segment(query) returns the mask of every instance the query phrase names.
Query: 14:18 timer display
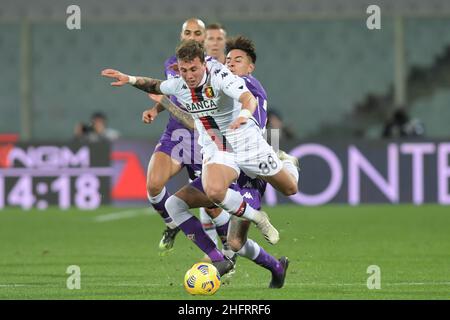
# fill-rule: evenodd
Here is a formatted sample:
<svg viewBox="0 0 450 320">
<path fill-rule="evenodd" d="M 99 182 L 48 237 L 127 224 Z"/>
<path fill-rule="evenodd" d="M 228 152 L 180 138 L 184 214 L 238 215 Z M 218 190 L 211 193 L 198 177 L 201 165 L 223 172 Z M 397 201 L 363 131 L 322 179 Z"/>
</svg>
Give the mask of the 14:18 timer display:
<svg viewBox="0 0 450 320">
<path fill-rule="evenodd" d="M 63 210 L 73 206 L 82 209 L 97 209 L 100 205 L 109 203 L 110 195 L 110 181 L 112 170 L 110 166 L 109 153 L 110 147 L 107 143 L 83 145 L 74 143 L 68 144 L 27 144 L 19 143 L 8 148 L 7 152 L 3 152 L 5 159 L 0 159 L 4 165 L 0 169 L 0 209 L 10 206 L 18 206 L 26 210 L 34 207 L 44 210 L 50 205 L 56 205 Z"/>
<path fill-rule="evenodd" d="M 55 177 L 36 177 L 28 175 L 17 177 L 0 177 L 0 209 L 6 205 L 13 206 L 19 206 L 23 209 L 29 209 L 33 207 L 40 209 L 46 209 L 49 204 L 57 204 L 59 208 L 66 209 L 73 205 L 74 206 L 81 209 L 97 209 L 102 202 L 102 196 L 99 189 L 100 185 L 100 177 L 89 173 L 76 176 L 63 175 Z"/>
</svg>

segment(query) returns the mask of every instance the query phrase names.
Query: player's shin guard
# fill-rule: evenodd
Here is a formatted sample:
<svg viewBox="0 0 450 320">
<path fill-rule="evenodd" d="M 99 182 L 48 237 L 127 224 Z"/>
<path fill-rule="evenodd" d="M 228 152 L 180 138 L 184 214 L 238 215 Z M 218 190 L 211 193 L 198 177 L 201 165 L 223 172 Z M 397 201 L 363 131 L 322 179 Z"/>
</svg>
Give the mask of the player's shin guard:
<svg viewBox="0 0 450 320">
<path fill-rule="evenodd" d="M 243 246 L 237 253 L 239 255 L 247 258 L 253 261 L 259 265 L 269 270 L 273 273 L 279 274 L 284 272 L 283 267 L 280 262 L 276 258 L 269 254 L 261 247 L 257 243 L 250 239 L 247 239 L 247 242 Z"/>
<path fill-rule="evenodd" d="M 188 239 L 192 240 L 201 250 L 209 256 L 212 262 L 224 260 L 224 256 L 205 232 L 199 220 L 189 212 L 189 208 L 185 201 L 173 195 L 166 201 L 166 209 L 176 225 L 184 232 Z"/>
<path fill-rule="evenodd" d="M 165 186 L 160 194 L 154 197 L 150 196 L 147 192 L 147 196 L 154 209 L 158 212 L 163 219 L 165 223 L 169 228 L 174 229 L 176 228 L 176 226 L 172 219 L 169 215 L 165 207 L 166 200 L 170 197 L 170 193 L 166 190 Z"/>
</svg>

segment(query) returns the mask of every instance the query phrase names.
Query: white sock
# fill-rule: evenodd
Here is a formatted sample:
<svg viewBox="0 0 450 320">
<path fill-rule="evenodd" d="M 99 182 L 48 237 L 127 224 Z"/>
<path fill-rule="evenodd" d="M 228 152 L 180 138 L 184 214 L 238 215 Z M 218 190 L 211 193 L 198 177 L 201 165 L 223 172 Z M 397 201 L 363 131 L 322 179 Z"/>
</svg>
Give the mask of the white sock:
<svg viewBox="0 0 450 320">
<path fill-rule="evenodd" d="M 204 222 L 205 224 L 212 223 L 213 223 L 213 220 L 206 211 L 205 208 L 199 208 L 199 219 L 203 225 Z"/>
<path fill-rule="evenodd" d="M 222 251 L 223 255 L 224 255 L 229 258 L 232 259 L 237 253 L 234 252 L 230 249 L 226 249 L 222 248 Z"/>
<path fill-rule="evenodd" d="M 174 195 L 171 195 L 167 200 L 165 205 L 166 209 L 173 221 L 177 226 L 181 225 L 182 223 L 186 221 L 194 215 L 188 211 L 189 207 L 186 203 L 186 202 Z"/>
<path fill-rule="evenodd" d="M 220 214 L 215 218 L 213 218 L 214 224 L 219 227 L 225 225 L 230 219 L 231 215 L 227 212 L 224 210 L 222 210 Z"/>
<path fill-rule="evenodd" d="M 165 186 L 162 191 L 157 196 L 153 197 L 147 192 L 147 197 L 149 201 L 151 204 L 155 204 L 161 202 L 161 201 L 166 194 L 167 193 Z M 175 229 L 177 226 L 173 221 L 171 218 L 167 219 L 163 217 L 165 225 L 171 229 Z"/>
<path fill-rule="evenodd" d="M 228 212 L 239 217 L 252 221 L 255 221 L 255 218 L 258 213 L 258 211 L 254 209 L 244 201 L 242 195 L 238 192 L 228 188 L 225 198 L 221 204 L 216 204 Z"/>
<path fill-rule="evenodd" d="M 287 160 L 282 160 L 283 168 L 284 168 L 294 177 L 296 182 L 298 183 L 299 179 L 299 173 L 297 167 L 291 162 Z"/>
<path fill-rule="evenodd" d="M 217 247 L 218 245 L 218 234 L 217 234 L 213 220 L 208 214 L 205 209 L 206 208 L 200 208 L 199 211 L 199 215 L 200 221 L 204 230 L 206 233 L 211 239 L 215 244 Z"/>
<path fill-rule="evenodd" d="M 149 202 L 153 204 L 158 203 L 162 200 L 166 193 L 166 188 L 164 187 L 160 193 L 157 196 L 153 197 L 147 192 L 147 195 Z"/>
<path fill-rule="evenodd" d="M 170 229 L 174 229 L 178 227 L 177 226 L 175 222 L 174 222 L 172 218 L 172 221 L 168 222 L 165 222 L 166 226 L 170 228 Z"/>
<path fill-rule="evenodd" d="M 251 260 L 255 260 L 258 255 L 259 255 L 260 251 L 260 246 L 255 242 L 251 239 L 247 239 L 246 243 L 243 246 L 237 253 L 240 256 L 245 257 Z"/>
</svg>

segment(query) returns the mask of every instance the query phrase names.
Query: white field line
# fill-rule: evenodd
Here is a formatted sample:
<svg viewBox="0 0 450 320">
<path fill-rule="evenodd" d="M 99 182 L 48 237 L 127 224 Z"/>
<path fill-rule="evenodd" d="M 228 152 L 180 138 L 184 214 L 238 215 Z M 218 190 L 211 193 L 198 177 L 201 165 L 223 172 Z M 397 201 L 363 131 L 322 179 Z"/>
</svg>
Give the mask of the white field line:
<svg viewBox="0 0 450 320">
<path fill-rule="evenodd" d="M 333 287 L 349 286 L 354 287 L 366 287 L 366 283 L 291 283 L 287 282 L 286 285 L 290 287 L 312 287 L 316 286 Z M 450 282 L 400 282 L 396 283 L 381 283 L 382 288 L 380 289 L 382 290 L 387 287 L 394 286 L 436 286 L 434 285 L 443 286 L 450 286 Z M 167 283 L 135 283 L 111 283 L 100 286 L 102 287 L 167 287 Z M 0 288 L 32 287 L 48 287 L 59 288 L 62 286 L 49 283 L 50 284 L 0 284 Z M 258 284 L 246 284 L 240 283 L 235 286 L 240 287 L 254 287 Z M 101 287 L 98 285 L 91 285 L 89 289 L 95 289 L 95 287 Z M 228 286 L 233 286 L 233 282 L 232 280 Z"/>
<path fill-rule="evenodd" d="M 124 219 L 133 218 L 139 216 L 148 215 L 152 215 L 156 213 L 153 209 L 149 208 L 142 208 L 144 209 L 122 211 L 109 213 L 97 216 L 94 219 L 95 222 L 106 222 Z"/>
<path fill-rule="evenodd" d="M 4 288 L 17 287 L 25 287 L 30 285 L 22 284 L 0 284 L 0 288 Z"/>
<path fill-rule="evenodd" d="M 430 286 L 435 285 L 450 286 L 450 281 L 448 282 L 405 282 L 389 283 L 381 282 L 381 286 Z M 366 283 L 295 283 L 294 286 L 331 286 L 329 287 L 336 286 L 355 286 L 355 287 L 359 286 L 366 287 Z M 287 284 L 289 285 L 288 281 Z"/>
</svg>

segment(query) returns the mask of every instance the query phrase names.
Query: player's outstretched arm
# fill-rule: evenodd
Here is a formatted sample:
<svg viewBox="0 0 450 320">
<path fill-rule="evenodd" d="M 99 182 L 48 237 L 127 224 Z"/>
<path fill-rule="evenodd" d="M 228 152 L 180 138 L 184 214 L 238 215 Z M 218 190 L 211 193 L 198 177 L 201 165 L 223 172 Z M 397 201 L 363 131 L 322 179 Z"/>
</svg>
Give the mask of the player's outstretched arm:
<svg viewBox="0 0 450 320">
<path fill-rule="evenodd" d="M 166 109 L 187 128 L 193 130 L 195 129 L 195 126 L 194 121 L 192 117 L 189 113 L 185 112 L 178 107 L 164 95 L 161 95 L 149 94 L 152 100 L 153 100 L 164 107 Z"/>
<path fill-rule="evenodd" d="M 132 76 L 124 74 L 117 70 L 111 69 L 104 69 L 101 74 L 106 77 L 116 79 L 116 81 L 111 83 L 112 86 L 122 86 L 126 84 L 130 84 L 139 89 L 149 93 L 156 94 L 163 94 L 160 90 L 160 85 L 162 80 L 145 77 L 136 76 Z"/>
</svg>

